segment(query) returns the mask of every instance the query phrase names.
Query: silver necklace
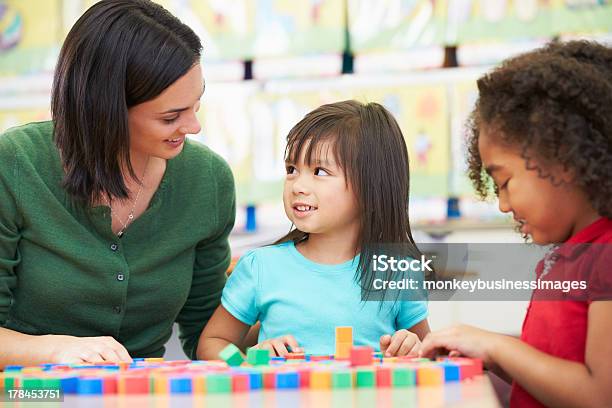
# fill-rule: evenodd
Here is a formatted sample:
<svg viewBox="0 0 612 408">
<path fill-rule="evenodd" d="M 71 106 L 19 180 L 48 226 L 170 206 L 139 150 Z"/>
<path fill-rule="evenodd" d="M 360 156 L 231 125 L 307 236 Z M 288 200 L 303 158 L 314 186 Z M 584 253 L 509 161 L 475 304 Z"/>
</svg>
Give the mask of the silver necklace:
<svg viewBox="0 0 612 408">
<path fill-rule="evenodd" d="M 548 275 L 558 258 L 557 251 L 561 245 L 557 244 L 553 244 L 550 248 L 545 255 L 544 260 L 544 264 L 543 271 L 539 279 L 541 279 L 547 275 Z"/>
<path fill-rule="evenodd" d="M 116 235 L 120 238 L 122 237 L 124 233 L 127 228 L 132 222 L 134 218 L 134 212 L 140 195 L 142 191 L 150 157 L 150 155 L 145 165 L 145 168 L 143 172 L 143 175 L 140 186 L 138 190 L 134 201 L 130 211 L 127 219 L 125 222 L 117 215 L 113 209 L 110 200 L 108 203 L 110 208 L 111 216 L 118 220 L 123 227 L 118 231 Z"/>
</svg>

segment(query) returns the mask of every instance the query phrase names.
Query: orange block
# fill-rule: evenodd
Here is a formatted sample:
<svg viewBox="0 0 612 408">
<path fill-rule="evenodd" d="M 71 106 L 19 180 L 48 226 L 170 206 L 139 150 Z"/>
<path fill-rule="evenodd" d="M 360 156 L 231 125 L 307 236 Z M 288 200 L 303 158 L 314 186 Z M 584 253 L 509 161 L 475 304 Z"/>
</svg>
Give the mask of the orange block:
<svg viewBox="0 0 612 408">
<path fill-rule="evenodd" d="M 192 378 L 192 392 L 195 394 L 205 394 L 206 390 L 205 377 L 204 375 L 197 375 Z"/>
<path fill-rule="evenodd" d="M 416 375 L 417 385 L 422 386 L 436 386 L 444 384 L 444 371 L 443 367 L 431 365 L 432 366 L 426 365 L 427 366 L 418 367 Z"/>
<path fill-rule="evenodd" d="M 352 327 L 336 327 L 335 330 L 336 334 L 335 336 L 336 344 L 341 343 L 353 343 L 353 334 Z"/>
<path fill-rule="evenodd" d="M 154 374 L 151 378 L 151 386 L 154 394 L 169 394 L 169 384 L 168 377 L 163 374 Z"/>
<path fill-rule="evenodd" d="M 331 386 L 331 381 L 332 377 L 330 371 L 317 370 L 313 370 L 310 374 L 310 389 L 329 389 Z"/>
<path fill-rule="evenodd" d="M 353 345 L 352 342 L 336 342 L 335 353 L 335 358 L 338 359 L 349 359 L 350 355 L 350 351 Z"/>
</svg>

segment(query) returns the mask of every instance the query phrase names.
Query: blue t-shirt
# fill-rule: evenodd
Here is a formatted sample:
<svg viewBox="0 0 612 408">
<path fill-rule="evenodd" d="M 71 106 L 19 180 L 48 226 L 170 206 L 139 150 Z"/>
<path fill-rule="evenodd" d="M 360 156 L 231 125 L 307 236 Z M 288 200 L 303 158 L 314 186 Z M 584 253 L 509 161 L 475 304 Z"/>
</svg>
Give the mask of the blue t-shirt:
<svg viewBox="0 0 612 408">
<path fill-rule="evenodd" d="M 354 345 L 368 345 L 379 351 L 379 339 L 381 335 L 392 334 L 399 329 L 411 327 L 427 318 L 427 306 L 425 302 L 409 301 L 385 302 L 361 300 L 361 289 L 354 279 L 359 257 L 345 263 L 334 265 L 319 264 L 305 258 L 295 247 L 293 242 L 259 248 L 249 252 L 240 258 L 222 293 L 222 304 L 233 316 L 248 325 L 252 325 L 259 320 L 261 324 L 259 341 L 291 334 L 308 354 L 335 354 L 335 326 L 353 326 Z"/>
</svg>

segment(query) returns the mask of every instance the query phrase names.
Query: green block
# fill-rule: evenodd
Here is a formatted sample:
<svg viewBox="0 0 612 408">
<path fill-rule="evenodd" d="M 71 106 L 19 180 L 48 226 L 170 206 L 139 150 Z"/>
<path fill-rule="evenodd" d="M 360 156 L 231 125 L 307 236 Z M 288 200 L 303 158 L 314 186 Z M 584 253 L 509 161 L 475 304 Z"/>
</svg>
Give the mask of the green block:
<svg viewBox="0 0 612 408">
<path fill-rule="evenodd" d="M 232 389 L 231 384 L 232 383 L 230 375 L 220 374 L 215 374 L 206 376 L 206 393 L 230 393 Z"/>
<path fill-rule="evenodd" d="M 41 379 L 41 389 L 57 390 L 61 389 L 61 384 L 60 379 L 56 378 L 45 378 Z"/>
<path fill-rule="evenodd" d="M 12 389 L 16 389 L 18 384 L 21 377 L 20 373 L 15 373 L 15 375 L 11 375 L 10 376 L 8 372 L 5 372 L 4 383 L 4 389 L 7 390 Z"/>
<path fill-rule="evenodd" d="M 250 348 L 247 351 L 247 362 L 252 365 L 269 365 L 270 358 L 270 354 L 269 350 L 266 350 Z"/>
<path fill-rule="evenodd" d="M 352 373 L 349 371 L 336 371 L 332 373 L 332 388 L 338 389 L 347 388 L 352 388 Z"/>
<path fill-rule="evenodd" d="M 239 349 L 233 344 L 229 344 L 219 353 L 219 357 L 223 360 L 230 366 L 239 366 L 244 360 Z"/>
<path fill-rule="evenodd" d="M 42 388 L 42 379 L 38 378 L 31 378 L 25 377 L 22 379 L 22 383 L 21 388 L 25 390 L 40 389 Z"/>
<path fill-rule="evenodd" d="M 392 370 L 392 387 L 403 387 L 414 386 L 416 383 L 416 375 L 414 370 L 407 368 L 403 368 L 397 367 Z"/>
<path fill-rule="evenodd" d="M 357 369 L 356 376 L 356 388 L 369 388 L 374 387 L 376 382 L 376 378 L 375 371 L 369 368 L 364 368 L 360 369 Z"/>
</svg>

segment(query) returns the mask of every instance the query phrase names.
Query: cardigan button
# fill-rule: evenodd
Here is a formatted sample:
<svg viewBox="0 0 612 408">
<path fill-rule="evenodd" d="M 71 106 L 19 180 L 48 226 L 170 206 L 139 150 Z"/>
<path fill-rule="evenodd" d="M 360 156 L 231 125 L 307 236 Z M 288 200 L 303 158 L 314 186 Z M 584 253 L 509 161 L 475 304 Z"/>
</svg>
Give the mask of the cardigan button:
<svg viewBox="0 0 612 408">
<path fill-rule="evenodd" d="M 119 281 L 123 281 L 124 279 L 124 275 L 122 274 L 118 274 L 117 276 L 117 280 Z"/>
<path fill-rule="evenodd" d="M 114 306 L 113 309 L 113 311 L 117 314 L 121 313 L 121 307 L 119 306 Z"/>
<path fill-rule="evenodd" d="M 114 243 L 110 245 L 110 249 L 113 251 L 117 251 L 118 247 L 119 246 L 115 243 Z"/>
</svg>

